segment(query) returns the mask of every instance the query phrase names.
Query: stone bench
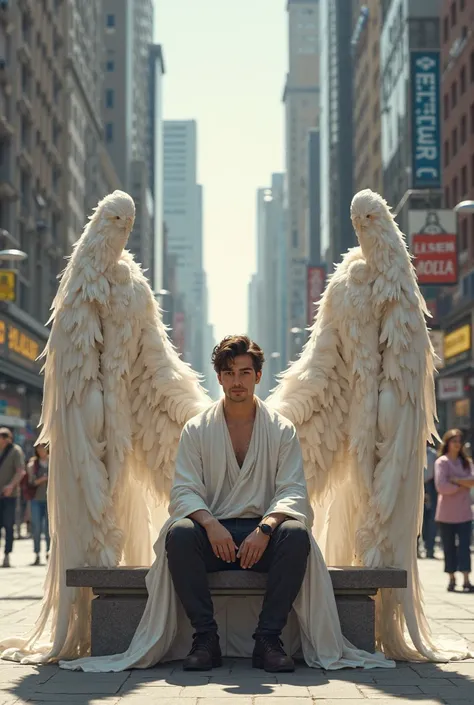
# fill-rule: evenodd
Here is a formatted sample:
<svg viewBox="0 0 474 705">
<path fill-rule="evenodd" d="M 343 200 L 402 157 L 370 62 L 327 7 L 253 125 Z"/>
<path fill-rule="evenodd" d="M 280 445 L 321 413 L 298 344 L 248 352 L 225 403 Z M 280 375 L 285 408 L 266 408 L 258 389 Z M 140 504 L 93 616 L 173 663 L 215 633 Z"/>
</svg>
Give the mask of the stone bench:
<svg viewBox="0 0 474 705">
<path fill-rule="evenodd" d="M 143 613 L 147 598 L 145 579 L 149 569 L 139 567 L 89 568 L 69 569 L 66 573 L 66 584 L 70 587 L 90 587 L 95 597 L 92 602 L 91 621 L 91 655 L 106 655 L 125 652 L 128 647 Z M 373 653 L 375 646 L 375 604 L 373 598 L 380 588 L 405 588 L 407 584 L 407 574 L 405 570 L 388 568 L 370 569 L 358 567 L 330 567 L 329 571 L 334 591 L 343 635 L 357 647 Z M 267 574 L 235 570 L 209 574 L 209 585 L 214 596 L 240 596 L 261 595 L 265 592 Z"/>
</svg>

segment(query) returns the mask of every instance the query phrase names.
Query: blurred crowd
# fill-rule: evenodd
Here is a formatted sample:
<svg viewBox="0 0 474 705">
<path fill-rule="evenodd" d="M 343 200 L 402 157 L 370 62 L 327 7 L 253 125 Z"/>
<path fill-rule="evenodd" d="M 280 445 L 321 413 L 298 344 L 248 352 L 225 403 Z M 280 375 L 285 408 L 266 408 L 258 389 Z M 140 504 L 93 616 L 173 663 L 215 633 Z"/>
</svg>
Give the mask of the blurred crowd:
<svg viewBox="0 0 474 705">
<path fill-rule="evenodd" d="M 42 445 L 35 446 L 30 458 L 26 461 L 24 451 L 15 441 L 9 428 L 3 427 L 0 430 L 0 534 L 3 533 L 4 556 L 1 565 L 5 568 L 11 567 L 10 557 L 16 540 L 25 539 L 32 539 L 34 559 L 32 565 L 37 566 L 41 565 L 41 538 L 44 537 L 45 559 L 49 558 L 50 541 L 47 502 L 47 493 L 49 458 L 48 449 Z"/>
</svg>

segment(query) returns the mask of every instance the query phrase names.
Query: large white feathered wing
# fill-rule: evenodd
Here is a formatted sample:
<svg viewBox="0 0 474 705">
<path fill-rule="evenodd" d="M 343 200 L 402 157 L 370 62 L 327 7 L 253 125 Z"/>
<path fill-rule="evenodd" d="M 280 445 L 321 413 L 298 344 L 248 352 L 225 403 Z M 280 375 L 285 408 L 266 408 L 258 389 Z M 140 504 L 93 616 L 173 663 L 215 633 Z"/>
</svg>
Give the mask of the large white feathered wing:
<svg viewBox="0 0 474 705">
<path fill-rule="evenodd" d="M 104 414 L 100 365 L 100 351 L 103 341 L 97 302 L 105 302 L 109 294 L 108 281 L 103 277 L 91 279 L 87 259 L 76 249 L 66 269 L 53 305 L 52 330 L 44 353 L 45 359 L 44 372 L 45 376 L 41 435 L 38 442 L 51 444 L 48 490 L 48 507 L 52 540 L 48 571 L 41 614 L 34 631 L 27 640 L 9 640 L 0 646 L 0 650 L 13 647 L 2 656 L 15 658 L 15 648 L 21 649 L 20 659 L 29 652 L 36 653 L 38 661 L 62 657 L 71 658 L 87 652 L 89 642 L 88 625 L 88 607 L 91 597 L 88 590 L 67 588 L 65 582 L 67 568 L 88 565 L 114 566 L 120 558 L 121 536 L 115 527 L 106 469 L 103 461 L 104 449 L 103 434 Z M 41 649 L 40 643 L 50 618 L 52 626 L 51 641 Z"/>
<path fill-rule="evenodd" d="M 377 463 L 374 471 L 373 486 L 367 514 L 363 525 L 357 533 L 357 552 L 364 564 L 371 567 L 392 566 L 406 569 L 408 574 L 408 589 L 382 590 L 378 598 L 377 615 L 377 638 L 388 657 L 403 660 L 426 658 L 437 660 L 446 658 L 432 640 L 429 628 L 423 612 L 416 551 L 417 537 L 421 528 L 424 491 L 423 470 L 426 463 L 426 443 L 436 437 L 435 416 L 436 411 L 434 385 L 435 357 L 424 318 L 428 313 L 418 288 L 413 268 L 404 249 L 400 248 L 396 262 L 392 262 L 393 287 L 386 277 L 378 279 L 374 287 L 374 303 L 379 298 L 382 310 L 380 341 L 382 357 L 382 370 L 379 397 Z M 413 646 L 407 638 L 404 627 L 407 627 Z"/>
<path fill-rule="evenodd" d="M 340 299 L 338 275 L 337 271 L 322 299 L 320 308 L 308 342 L 300 358 L 292 364 L 281 376 L 280 383 L 267 400 L 267 404 L 276 410 L 295 424 L 302 449 L 306 480 L 311 501 L 320 505 L 325 502 L 328 490 L 340 484 L 347 475 L 347 470 L 341 462 L 345 453 L 347 437 L 347 423 L 350 394 L 347 365 L 342 355 L 342 342 L 333 311 Z M 322 512 L 316 512 L 316 522 L 320 517 Z"/>
<path fill-rule="evenodd" d="M 159 307 L 144 276 L 138 266 L 132 268 L 135 285 L 143 290 L 146 306 L 138 347 L 138 354 L 131 367 L 130 387 L 133 439 L 133 467 L 132 471 L 159 503 L 167 503 L 174 475 L 175 460 L 182 428 L 189 419 L 200 413 L 212 403 L 210 398 L 200 384 L 199 375 L 181 359 L 170 341 L 163 323 Z"/>
</svg>

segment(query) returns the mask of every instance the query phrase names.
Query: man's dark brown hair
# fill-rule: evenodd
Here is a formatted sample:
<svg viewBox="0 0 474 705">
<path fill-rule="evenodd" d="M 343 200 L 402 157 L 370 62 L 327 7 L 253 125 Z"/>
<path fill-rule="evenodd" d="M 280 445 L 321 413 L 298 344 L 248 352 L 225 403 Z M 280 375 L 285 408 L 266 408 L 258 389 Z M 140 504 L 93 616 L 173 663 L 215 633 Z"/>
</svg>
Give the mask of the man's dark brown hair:
<svg viewBox="0 0 474 705">
<path fill-rule="evenodd" d="M 252 359 L 253 367 L 256 373 L 260 372 L 265 361 L 262 349 L 254 342 L 244 335 L 226 336 L 214 349 L 212 355 L 212 362 L 214 369 L 218 374 L 225 370 L 230 370 L 236 357 L 243 355 L 249 355 Z"/>
</svg>

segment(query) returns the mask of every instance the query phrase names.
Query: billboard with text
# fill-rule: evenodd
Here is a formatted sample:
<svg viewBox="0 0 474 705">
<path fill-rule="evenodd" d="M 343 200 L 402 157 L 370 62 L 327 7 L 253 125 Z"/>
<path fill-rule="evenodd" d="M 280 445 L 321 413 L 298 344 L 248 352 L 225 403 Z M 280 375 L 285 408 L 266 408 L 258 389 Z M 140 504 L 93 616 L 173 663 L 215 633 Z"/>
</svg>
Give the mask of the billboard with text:
<svg viewBox="0 0 474 705">
<path fill-rule="evenodd" d="M 451 210 L 411 210 L 409 214 L 409 239 L 410 249 L 413 256 L 419 284 L 424 285 L 451 285 L 457 283 L 458 275 L 458 266 L 456 224 L 455 213 Z"/>
</svg>

